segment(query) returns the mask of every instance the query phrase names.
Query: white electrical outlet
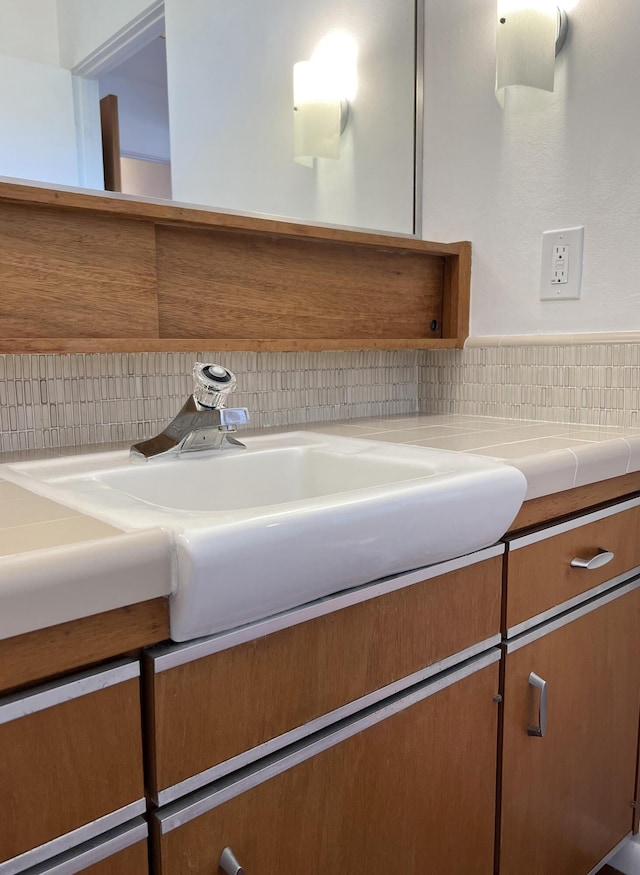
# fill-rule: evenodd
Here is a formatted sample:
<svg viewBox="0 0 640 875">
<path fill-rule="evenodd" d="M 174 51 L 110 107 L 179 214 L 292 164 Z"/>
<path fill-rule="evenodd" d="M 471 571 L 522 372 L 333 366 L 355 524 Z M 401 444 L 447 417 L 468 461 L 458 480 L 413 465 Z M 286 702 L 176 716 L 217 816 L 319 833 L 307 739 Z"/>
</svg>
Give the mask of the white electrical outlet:
<svg viewBox="0 0 640 875">
<path fill-rule="evenodd" d="M 543 232 L 542 243 L 540 301 L 580 299 L 583 254 L 584 226 L 574 228 Z"/>
</svg>

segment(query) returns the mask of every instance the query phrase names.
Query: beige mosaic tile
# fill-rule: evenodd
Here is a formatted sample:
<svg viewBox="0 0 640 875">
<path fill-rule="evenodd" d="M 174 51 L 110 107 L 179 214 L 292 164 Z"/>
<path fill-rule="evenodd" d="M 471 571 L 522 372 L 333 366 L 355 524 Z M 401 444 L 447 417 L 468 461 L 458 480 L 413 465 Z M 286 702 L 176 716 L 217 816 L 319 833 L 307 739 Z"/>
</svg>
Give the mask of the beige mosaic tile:
<svg viewBox="0 0 640 875">
<path fill-rule="evenodd" d="M 440 415 L 439 425 L 487 430 L 519 420 L 640 429 L 640 345 L 636 342 L 604 342 L 600 339 L 570 336 L 567 342 L 547 338 L 544 344 L 530 345 L 513 338 L 501 338 L 499 344 L 488 346 L 469 345 L 465 350 L 308 352 L 277 353 L 239 352 L 158 353 L 71 355 L 0 355 L 0 453 L 26 454 L 116 443 L 126 445 L 159 432 L 175 414 L 191 390 L 191 371 L 194 360 L 222 361 L 238 375 L 238 387 L 232 403 L 249 408 L 252 428 L 306 426 L 345 420 L 359 420 L 358 427 L 389 431 L 405 427 L 410 419 L 416 428 L 424 425 L 423 414 Z M 496 421 L 489 425 L 476 418 L 489 416 Z"/>
<path fill-rule="evenodd" d="M 191 370 L 195 360 L 221 361 L 235 373 L 239 381 L 232 403 L 249 408 L 252 427 L 285 427 L 363 417 L 405 416 L 418 410 L 418 377 L 423 358 L 421 351 L 359 351 L 300 353 L 225 352 L 58 355 L 0 355 L 0 452 L 22 452 L 41 449 L 52 450 L 117 442 L 128 444 L 159 432 L 181 407 L 192 388 Z"/>
<path fill-rule="evenodd" d="M 640 343 L 598 343 L 594 342 L 580 344 L 534 345 L 473 346 L 462 350 L 427 351 L 421 373 L 419 410 L 446 415 L 458 414 L 505 417 L 521 420 L 537 420 L 630 428 L 640 427 Z"/>
</svg>

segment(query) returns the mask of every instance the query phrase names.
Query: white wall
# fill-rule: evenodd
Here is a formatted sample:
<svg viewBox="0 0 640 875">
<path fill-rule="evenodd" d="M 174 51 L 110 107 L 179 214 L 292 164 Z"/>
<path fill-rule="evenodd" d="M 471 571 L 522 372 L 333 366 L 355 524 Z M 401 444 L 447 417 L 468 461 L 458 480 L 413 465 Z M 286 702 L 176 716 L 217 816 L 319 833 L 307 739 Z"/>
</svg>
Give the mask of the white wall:
<svg viewBox="0 0 640 875">
<path fill-rule="evenodd" d="M 72 77 L 69 71 L 35 62 L 0 55 L 0 175 L 55 184 L 79 185 Z"/>
<path fill-rule="evenodd" d="M 0 54 L 59 67 L 59 58 L 57 12 L 56 0 L 0 0 Z"/>
<path fill-rule="evenodd" d="M 154 0 L 57 0 L 60 42 L 60 55 L 62 66 L 72 69 L 85 59 L 138 16 L 156 4 Z"/>
<path fill-rule="evenodd" d="M 426 56 L 424 238 L 436 240 L 472 240 L 473 248 L 471 335 L 521 334 L 629 330 L 640 330 L 640 114 L 638 107 L 640 4 L 635 0 L 618 0 L 613 9 L 610 0 L 579 0 L 570 14 L 570 34 L 556 64 L 556 89 L 553 94 L 524 90 L 501 109 L 494 97 L 495 61 L 495 0 L 427 0 Z M 574 302 L 539 302 L 541 231 L 584 224 L 585 246 L 582 299 Z"/>
<path fill-rule="evenodd" d="M 348 4 L 335 0 L 314 4 L 293 0 L 266 0 L 228 3 L 221 0 L 166 0 L 166 19 L 173 197 L 180 201 L 213 205 L 220 208 L 296 217 L 315 221 L 409 232 L 412 228 L 413 143 L 413 59 L 410 50 L 413 28 L 413 0 L 353 0 Z M 313 170 L 293 162 L 292 64 L 310 57 L 319 39 L 338 27 L 355 34 L 359 45 L 359 89 L 342 142 L 343 152 L 339 161 L 317 160 Z"/>
<path fill-rule="evenodd" d="M 523 90 L 501 110 L 493 94 L 495 71 L 495 0 L 451 0 L 427 3 L 425 140 L 424 238 L 436 240 L 472 240 L 473 248 L 471 335 L 640 330 L 640 156 L 637 145 L 640 134 L 637 87 L 640 7 L 636 0 L 620 0 L 613 11 L 609 0 L 579 0 L 570 15 L 570 33 L 556 64 L 556 89 L 553 94 Z M 585 225 L 584 269 L 581 301 L 539 302 L 541 231 Z"/>
</svg>

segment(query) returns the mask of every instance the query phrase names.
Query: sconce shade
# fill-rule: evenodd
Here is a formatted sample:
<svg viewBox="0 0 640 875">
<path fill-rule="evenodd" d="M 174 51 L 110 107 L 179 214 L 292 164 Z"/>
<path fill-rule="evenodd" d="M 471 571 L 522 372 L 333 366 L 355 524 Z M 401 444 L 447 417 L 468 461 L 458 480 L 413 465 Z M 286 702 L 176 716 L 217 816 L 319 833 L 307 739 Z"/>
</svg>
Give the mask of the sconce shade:
<svg viewBox="0 0 640 875">
<path fill-rule="evenodd" d="M 340 135 L 346 121 L 343 110 L 345 102 L 336 91 L 335 83 L 322 64 L 312 61 L 304 61 L 294 64 L 294 159 L 298 162 L 312 167 L 314 157 L 336 159 L 340 158 Z"/>
<path fill-rule="evenodd" d="M 523 85 L 552 92 L 554 88 L 554 75 L 559 16 L 558 4 L 545 0 L 498 0 L 498 17 L 496 39 L 496 98 L 504 106 L 505 88 L 514 85 Z"/>
</svg>

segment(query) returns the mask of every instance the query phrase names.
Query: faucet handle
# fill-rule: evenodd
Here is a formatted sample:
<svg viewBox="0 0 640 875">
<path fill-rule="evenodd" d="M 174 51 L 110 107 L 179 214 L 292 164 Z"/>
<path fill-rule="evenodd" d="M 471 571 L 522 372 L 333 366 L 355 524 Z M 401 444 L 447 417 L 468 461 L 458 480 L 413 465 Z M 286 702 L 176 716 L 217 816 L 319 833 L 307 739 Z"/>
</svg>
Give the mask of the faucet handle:
<svg viewBox="0 0 640 875">
<path fill-rule="evenodd" d="M 237 382 L 234 374 L 222 365 L 197 362 L 193 366 L 194 388 L 193 396 L 202 407 L 219 409 L 225 406 L 227 396 L 234 388 Z"/>
</svg>

